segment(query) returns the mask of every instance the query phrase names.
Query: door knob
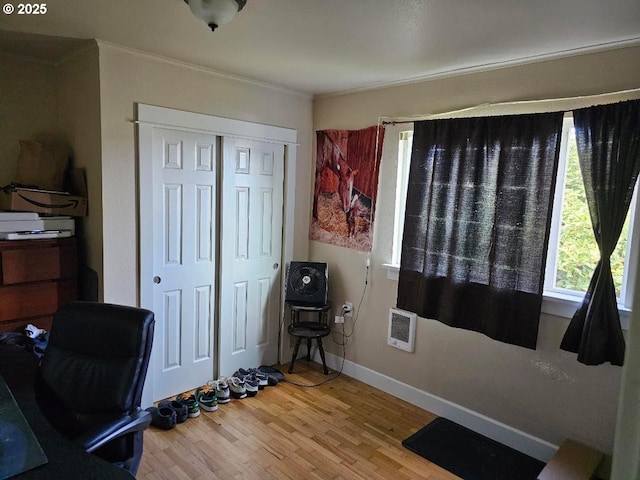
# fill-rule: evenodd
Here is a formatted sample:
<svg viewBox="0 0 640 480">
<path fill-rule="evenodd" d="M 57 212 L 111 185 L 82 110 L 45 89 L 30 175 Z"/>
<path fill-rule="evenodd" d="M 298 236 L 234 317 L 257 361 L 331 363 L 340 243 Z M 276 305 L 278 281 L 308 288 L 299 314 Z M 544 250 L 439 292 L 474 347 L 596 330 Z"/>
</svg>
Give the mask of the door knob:
<svg viewBox="0 0 640 480">
<path fill-rule="evenodd" d="M 161 282 L 161 277 L 157 276 L 154 276 L 153 281 L 156 284 L 160 284 Z"/>
<path fill-rule="evenodd" d="M 273 269 L 276 270 L 278 269 L 279 265 L 279 263 L 274 263 L 273 265 Z"/>
</svg>

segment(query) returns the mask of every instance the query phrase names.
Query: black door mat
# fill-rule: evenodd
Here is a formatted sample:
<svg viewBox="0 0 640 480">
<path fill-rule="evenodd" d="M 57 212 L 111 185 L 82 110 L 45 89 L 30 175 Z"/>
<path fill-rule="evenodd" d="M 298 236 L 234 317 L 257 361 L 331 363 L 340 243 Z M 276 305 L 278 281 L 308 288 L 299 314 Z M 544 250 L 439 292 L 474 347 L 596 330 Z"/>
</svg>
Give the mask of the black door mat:
<svg viewBox="0 0 640 480">
<path fill-rule="evenodd" d="M 426 459 L 465 480 L 535 480 L 545 465 L 540 461 L 455 423 L 441 417 L 434 420 L 417 432 L 402 442 L 403 446 Z"/>
</svg>

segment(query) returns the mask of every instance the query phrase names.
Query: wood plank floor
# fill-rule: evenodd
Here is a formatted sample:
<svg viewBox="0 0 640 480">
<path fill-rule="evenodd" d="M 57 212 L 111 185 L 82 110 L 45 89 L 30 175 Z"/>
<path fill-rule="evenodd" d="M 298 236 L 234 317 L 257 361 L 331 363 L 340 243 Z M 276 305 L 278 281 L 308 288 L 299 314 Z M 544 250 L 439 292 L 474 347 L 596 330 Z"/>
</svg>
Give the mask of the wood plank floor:
<svg viewBox="0 0 640 480">
<path fill-rule="evenodd" d="M 232 401 L 213 412 L 202 411 L 200 417 L 189 419 L 168 432 L 151 427 L 145 432 L 144 452 L 137 478 L 141 480 L 248 479 L 356 479 L 393 480 L 414 479 L 447 480 L 459 478 L 402 447 L 401 442 L 435 418 L 433 414 L 342 374 L 336 379 L 316 388 L 304 388 L 286 382 L 260 391 L 256 397 Z M 292 382 L 312 384 L 326 379 L 317 364 L 300 361 L 296 363 L 296 373 L 286 377 Z M 285 372 L 286 366 L 279 366 Z"/>
</svg>

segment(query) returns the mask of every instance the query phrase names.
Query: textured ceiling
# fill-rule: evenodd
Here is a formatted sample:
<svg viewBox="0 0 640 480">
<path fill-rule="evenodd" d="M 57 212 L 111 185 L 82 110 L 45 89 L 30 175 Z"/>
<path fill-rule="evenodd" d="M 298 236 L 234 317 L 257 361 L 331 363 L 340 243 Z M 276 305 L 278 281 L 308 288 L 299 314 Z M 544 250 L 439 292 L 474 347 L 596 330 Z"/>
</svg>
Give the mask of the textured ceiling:
<svg viewBox="0 0 640 480">
<path fill-rule="evenodd" d="M 488 68 L 640 43 L 640 1 L 635 0 L 250 0 L 232 22 L 212 33 L 204 23 L 194 17 L 183 0 L 52 0 L 45 15 L 0 15 L 0 50 L 43 59 L 54 59 L 78 47 L 78 39 L 97 39 L 310 94 L 318 94 L 379 86 L 458 72 Z M 17 34 L 16 32 L 77 39 L 68 40 Z"/>
</svg>

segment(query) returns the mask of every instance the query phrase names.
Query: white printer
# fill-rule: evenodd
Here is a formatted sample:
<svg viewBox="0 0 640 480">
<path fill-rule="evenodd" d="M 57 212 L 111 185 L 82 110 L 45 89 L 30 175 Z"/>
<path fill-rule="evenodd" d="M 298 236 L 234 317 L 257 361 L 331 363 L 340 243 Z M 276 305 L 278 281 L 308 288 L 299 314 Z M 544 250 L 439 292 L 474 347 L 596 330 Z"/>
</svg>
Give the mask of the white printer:
<svg viewBox="0 0 640 480">
<path fill-rule="evenodd" d="M 46 238 L 62 238 L 75 235 L 75 219 L 69 216 L 45 216 L 32 212 L 18 212 L 0 211 L 0 240 L 12 240 Z"/>
</svg>

